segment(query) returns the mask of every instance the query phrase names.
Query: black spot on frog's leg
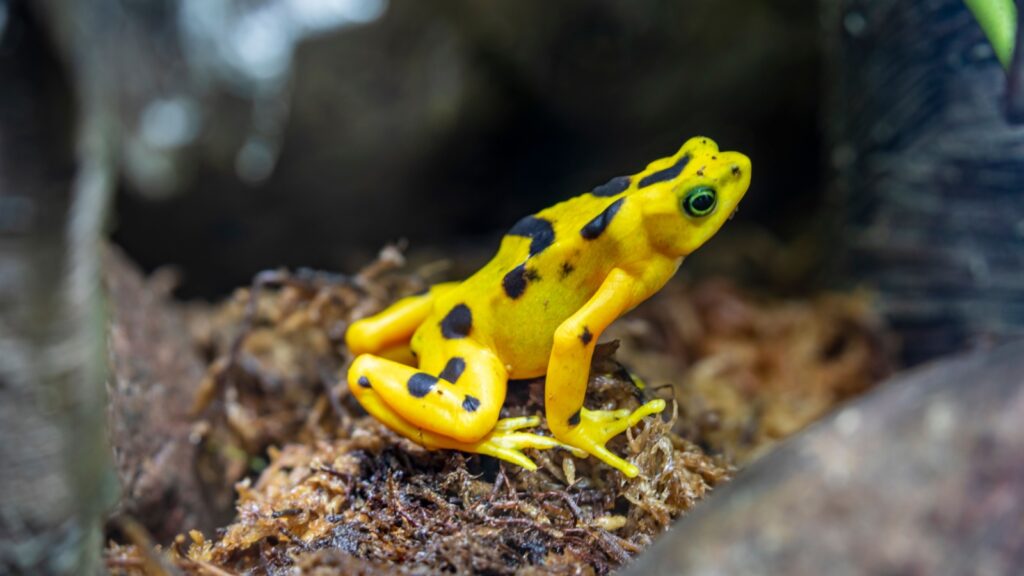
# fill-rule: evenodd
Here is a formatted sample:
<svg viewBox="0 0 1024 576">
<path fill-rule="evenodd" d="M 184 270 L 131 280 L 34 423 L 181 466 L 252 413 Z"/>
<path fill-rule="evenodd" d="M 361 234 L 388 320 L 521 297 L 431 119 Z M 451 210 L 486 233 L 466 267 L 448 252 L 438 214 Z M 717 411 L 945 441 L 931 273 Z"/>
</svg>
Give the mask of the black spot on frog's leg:
<svg viewBox="0 0 1024 576">
<path fill-rule="evenodd" d="M 363 388 L 371 388 L 372 386 L 370 380 L 365 376 L 360 376 L 357 381 L 358 385 Z"/>
<path fill-rule="evenodd" d="M 575 269 L 573 265 L 567 261 L 561 264 L 561 268 L 560 270 L 561 274 L 561 278 L 564 279 L 568 277 Z"/>
<path fill-rule="evenodd" d="M 545 249 L 553 243 L 555 235 L 551 222 L 545 219 L 532 216 L 527 216 L 515 224 L 506 235 L 532 238 L 529 252 L 530 256 L 535 255 Z"/>
<path fill-rule="evenodd" d="M 462 404 L 463 409 L 468 412 L 475 412 L 480 406 L 480 400 L 470 395 L 466 395 L 464 400 Z"/>
<path fill-rule="evenodd" d="M 573 427 L 578 425 L 580 422 L 580 410 L 578 410 L 572 414 L 567 421 L 568 425 Z"/>
<path fill-rule="evenodd" d="M 619 176 L 612 179 L 605 183 L 594 188 L 591 192 L 592 195 L 600 197 L 607 197 L 614 196 L 626 190 L 630 184 L 630 177 L 626 176 Z"/>
<path fill-rule="evenodd" d="M 638 184 L 638 188 L 642 188 L 657 183 L 673 179 L 679 175 L 688 163 L 690 159 L 689 155 L 684 155 L 672 166 L 651 174 L 643 178 Z"/>
<path fill-rule="evenodd" d="M 588 327 L 584 326 L 584 327 L 579 337 L 585 347 L 587 345 L 593 340 L 593 336 Z"/>
<path fill-rule="evenodd" d="M 410 394 L 417 398 L 421 398 L 427 395 L 437 384 L 438 378 L 422 372 L 417 372 L 410 377 L 407 383 L 407 388 Z"/>
<path fill-rule="evenodd" d="M 460 303 L 452 308 L 440 323 L 441 331 L 444 338 L 449 339 L 456 339 L 468 336 L 472 328 L 472 313 L 467 305 Z"/>
<path fill-rule="evenodd" d="M 520 297 L 524 292 L 528 283 L 540 280 L 540 276 L 535 269 L 526 268 L 526 262 L 510 270 L 504 277 L 502 281 L 502 286 L 507 296 L 513 299 Z"/>
<path fill-rule="evenodd" d="M 439 375 L 439 378 L 443 379 L 451 383 L 455 384 L 462 374 L 466 367 L 465 360 L 460 357 L 451 357 Z"/>
<path fill-rule="evenodd" d="M 584 226 L 580 232 L 583 238 L 589 240 L 595 239 L 601 235 L 611 222 L 626 198 L 620 198 L 611 204 L 603 211 Z"/>
</svg>

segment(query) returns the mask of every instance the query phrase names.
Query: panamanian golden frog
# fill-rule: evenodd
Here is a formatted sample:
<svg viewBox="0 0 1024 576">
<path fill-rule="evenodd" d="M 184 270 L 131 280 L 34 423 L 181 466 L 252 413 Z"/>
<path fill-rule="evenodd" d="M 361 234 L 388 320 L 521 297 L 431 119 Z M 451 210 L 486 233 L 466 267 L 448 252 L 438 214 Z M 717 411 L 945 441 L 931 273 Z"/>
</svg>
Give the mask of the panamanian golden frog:
<svg viewBox="0 0 1024 576">
<path fill-rule="evenodd" d="M 605 448 L 606 442 L 647 416 L 663 411 L 666 402 L 657 398 L 634 410 L 592 411 L 583 407 L 592 354 L 602 332 L 616 319 L 658 291 L 675 273 L 684 257 L 706 242 L 733 213 L 750 184 L 751 161 L 739 152 L 720 152 L 712 139 L 690 138 L 675 155 L 653 162 L 637 175 L 616 177 L 590 191 L 519 220 L 504 237 L 494 258 L 465 281 L 437 284 L 424 294 L 404 298 L 378 314 L 352 323 L 345 338 L 355 358 L 348 372 L 349 388 L 365 409 L 389 428 L 429 449 L 451 449 L 491 455 L 532 470 L 537 467 L 521 450 L 565 447 L 581 458 L 591 454 L 633 478 L 639 469 Z M 508 381 L 545 376 L 546 421 L 554 438 L 523 431 L 540 423 L 539 416 L 499 419 Z"/>
</svg>

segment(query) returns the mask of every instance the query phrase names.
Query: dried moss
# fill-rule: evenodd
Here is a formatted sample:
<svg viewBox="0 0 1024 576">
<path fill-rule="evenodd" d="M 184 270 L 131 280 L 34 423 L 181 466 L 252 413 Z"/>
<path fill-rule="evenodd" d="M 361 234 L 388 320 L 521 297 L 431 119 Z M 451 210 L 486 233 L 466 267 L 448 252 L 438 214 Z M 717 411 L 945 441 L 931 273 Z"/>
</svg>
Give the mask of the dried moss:
<svg viewBox="0 0 1024 576">
<path fill-rule="evenodd" d="M 642 307 L 614 331 L 625 350 L 616 356 L 617 341 L 600 345 L 593 361 L 588 407 L 631 408 L 654 395 L 676 400 L 679 417 L 651 418 L 610 446 L 642 469 L 639 478 L 629 480 L 594 459 L 577 459 L 560 450 L 532 453 L 541 469 L 534 474 L 489 458 L 450 452 L 429 452 L 397 436 L 366 415 L 349 396 L 342 377 L 349 358 L 341 340 L 348 323 L 426 285 L 419 276 L 392 272 L 402 259 L 391 250 L 374 267 L 354 277 L 284 272 L 268 274 L 215 310 L 192 311 L 194 336 L 210 365 L 196 402 L 195 436 L 204 448 L 200 466 L 208 477 L 238 485 L 237 516 L 233 523 L 210 537 L 194 532 L 155 557 L 142 541 L 108 548 L 108 567 L 119 574 L 159 574 L 161 561 L 188 573 L 378 573 L 605 574 L 626 562 L 734 472 L 734 466 L 825 412 L 832 404 L 869 387 L 888 370 L 881 332 L 863 297 L 830 296 L 810 303 L 757 304 L 728 286 L 706 284 L 691 290 L 672 288 Z M 503 415 L 542 414 L 543 381 L 513 384 Z M 632 371 L 649 379 L 642 391 L 615 357 L 629 357 Z"/>
</svg>

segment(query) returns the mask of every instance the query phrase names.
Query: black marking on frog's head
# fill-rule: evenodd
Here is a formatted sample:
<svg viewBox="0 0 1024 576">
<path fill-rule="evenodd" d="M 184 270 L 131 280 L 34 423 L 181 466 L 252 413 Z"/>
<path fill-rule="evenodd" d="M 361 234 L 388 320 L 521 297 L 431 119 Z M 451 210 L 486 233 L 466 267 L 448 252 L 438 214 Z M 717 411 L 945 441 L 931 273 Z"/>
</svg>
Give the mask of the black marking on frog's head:
<svg viewBox="0 0 1024 576">
<path fill-rule="evenodd" d="M 612 179 L 605 183 L 594 188 L 591 192 L 592 195 L 599 197 L 607 197 L 614 196 L 628 189 L 631 181 L 630 177 L 626 176 L 619 176 Z"/>
<path fill-rule="evenodd" d="M 438 378 L 426 373 L 420 372 L 416 372 L 411 376 L 407 382 L 407 391 L 414 397 L 419 398 L 423 398 L 435 387 L 438 382 Z"/>
<path fill-rule="evenodd" d="M 358 386 L 362 387 L 367 389 L 372 387 L 370 380 L 364 375 L 359 377 L 357 381 Z"/>
<path fill-rule="evenodd" d="M 453 307 L 441 321 L 440 326 L 443 337 L 447 339 L 458 339 L 468 336 L 472 328 L 472 313 L 469 307 L 465 303 L 460 303 Z"/>
<path fill-rule="evenodd" d="M 459 378 L 465 370 L 466 364 L 464 359 L 458 356 L 450 358 L 439 375 L 439 378 L 443 379 L 453 384 L 457 382 Z"/>
<path fill-rule="evenodd" d="M 468 412 L 474 412 L 480 407 L 481 403 L 479 399 L 470 395 L 466 395 L 464 400 L 462 404 L 463 409 Z"/>
<path fill-rule="evenodd" d="M 560 273 L 563 280 L 569 276 L 575 269 L 575 268 L 570 262 L 566 261 L 561 264 Z"/>
<path fill-rule="evenodd" d="M 572 427 L 577 426 L 580 422 L 581 412 L 578 410 L 572 414 L 567 421 L 568 425 Z"/>
<path fill-rule="evenodd" d="M 541 279 L 536 270 L 531 268 L 527 268 L 524 262 L 510 271 L 503 277 L 502 284 L 503 288 L 507 296 L 513 299 L 517 299 L 524 293 L 528 283 L 538 281 Z"/>
<path fill-rule="evenodd" d="M 623 204 L 625 198 L 620 198 L 608 206 L 599 214 L 581 228 L 580 235 L 587 240 L 593 240 L 597 238 L 604 232 Z"/>
<path fill-rule="evenodd" d="M 513 236 L 526 237 L 531 239 L 529 255 L 533 256 L 542 251 L 552 244 L 555 238 L 555 234 L 551 221 L 533 216 L 527 216 L 516 223 L 509 231 L 506 235 Z"/>
<path fill-rule="evenodd" d="M 650 174 L 642 179 L 638 184 L 638 188 L 643 188 L 661 182 L 671 180 L 679 176 L 690 160 L 690 155 L 684 155 L 679 158 L 675 164 L 669 167 Z"/>
<path fill-rule="evenodd" d="M 579 337 L 584 346 L 587 346 L 593 339 L 593 334 L 590 332 L 588 327 L 584 326 L 582 331 Z"/>
</svg>

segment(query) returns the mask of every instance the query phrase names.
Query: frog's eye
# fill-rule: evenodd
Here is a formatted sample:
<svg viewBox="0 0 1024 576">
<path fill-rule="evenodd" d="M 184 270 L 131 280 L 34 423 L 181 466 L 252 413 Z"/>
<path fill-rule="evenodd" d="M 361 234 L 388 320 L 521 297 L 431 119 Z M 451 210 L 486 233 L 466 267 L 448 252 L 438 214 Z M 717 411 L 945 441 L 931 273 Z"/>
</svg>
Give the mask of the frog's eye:
<svg viewBox="0 0 1024 576">
<path fill-rule="evenodd" d="M 708 215 L 715 209 L 717 202 L 716 192 L 713 188 L 706 186 L 698 186 L 688 192 L 682 201 L 682 207 L 687 214 L 693 217 L 700 217 Z"/>
</svg>

